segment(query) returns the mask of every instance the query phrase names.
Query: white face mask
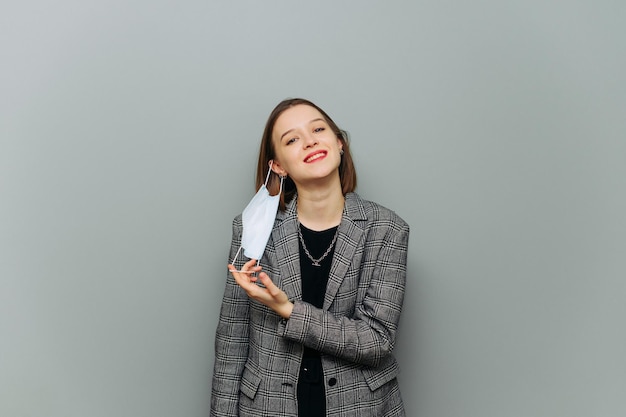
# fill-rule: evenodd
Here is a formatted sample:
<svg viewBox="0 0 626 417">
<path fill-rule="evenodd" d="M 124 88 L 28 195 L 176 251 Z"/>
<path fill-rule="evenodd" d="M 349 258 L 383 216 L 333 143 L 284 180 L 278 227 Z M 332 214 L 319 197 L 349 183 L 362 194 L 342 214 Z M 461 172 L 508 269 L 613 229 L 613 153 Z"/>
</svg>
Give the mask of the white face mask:
<svg viewBox="0 0 626 417">
<path fill-rule="evenodd" d="M 235 255 L 232 263 L 233 265 L 242 247 L 244 248 L 244 255 L 251 259 L 260 260 L 263 254 L 274 224 L 280 197 L 282 190 L 284 177 L 281 176 L 280 188 L 278 194 L 274 196 L 270 195 L 266 187 L 271 171 L 272 162 L 267 175 L 265 183 L 259 189 L 242 213 L 242 217 L 243 229 L 242 233 L 241 246 Z"/>
</svg>

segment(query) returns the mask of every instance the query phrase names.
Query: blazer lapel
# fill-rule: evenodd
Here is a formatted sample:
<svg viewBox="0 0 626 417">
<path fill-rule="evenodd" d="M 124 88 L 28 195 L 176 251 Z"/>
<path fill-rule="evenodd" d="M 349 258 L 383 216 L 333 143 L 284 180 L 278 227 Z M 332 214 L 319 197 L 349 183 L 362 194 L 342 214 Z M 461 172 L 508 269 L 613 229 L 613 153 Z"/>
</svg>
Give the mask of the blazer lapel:
<svg viewBox="0 0 626 417">
<path fill-rule="evenodd" d="M 280 273 L 281 279 L 280 283 L 276 283 L 287 295 L 290 301 L 302 300 L 302 292 L 300 272 L 299 249 L 299 243 L 297 227 L 296 196 L 287 206 L 285 211 L 278 211 L 277 216 L 277 224 L 272 233 L 272 238 L 276 253 L 277 263 Z"/>
<path fill-rule="evenodd" d="M 341 222 L 339 226 L 337 239 L 331 266 L 330 273 L 325 296 L 323 308 L 328 309 L 332 303 L 350 266 L 354 259 L 355 251 L 365 234 L 364 228 L 366 217 L 365 210 L 362 201 L 358 195 L 353 193 L 348 193 L 346 197 L 344 211 Z"/>
</svg>

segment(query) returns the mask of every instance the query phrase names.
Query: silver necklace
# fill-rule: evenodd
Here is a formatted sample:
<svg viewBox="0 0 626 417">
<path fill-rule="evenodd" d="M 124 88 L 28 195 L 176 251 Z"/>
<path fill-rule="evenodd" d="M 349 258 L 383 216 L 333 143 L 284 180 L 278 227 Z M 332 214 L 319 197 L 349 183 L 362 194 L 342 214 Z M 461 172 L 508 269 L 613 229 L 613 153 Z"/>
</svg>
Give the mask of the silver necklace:
<svg viewBox="0 0 626 417">
<path fill-rule="evenodd" d="M 316 259 L 312 257 L 306 246 L 301 230 L 301 225 L 298 220 L 297 225 L 298 233 L 300 241 L 303 247 L 303 249 L 308 258 L 312 261 L 312 265 L 316 267 L 320 267 L 321 266 L 320 262 L 326 258 L 332 249 L 337 239 L 338 233 L 338 227 L 331 242 L 329 246 L 320 258 Z"/>
</svg>

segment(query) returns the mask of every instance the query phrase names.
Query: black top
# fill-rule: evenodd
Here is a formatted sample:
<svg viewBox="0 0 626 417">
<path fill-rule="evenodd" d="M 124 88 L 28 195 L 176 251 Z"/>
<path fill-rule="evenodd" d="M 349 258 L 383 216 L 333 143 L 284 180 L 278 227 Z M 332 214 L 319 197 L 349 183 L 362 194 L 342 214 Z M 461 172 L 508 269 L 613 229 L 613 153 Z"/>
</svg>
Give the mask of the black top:
<svg viewBox="0 0 626 417">
<path fill-rule="evenodd" d="M 312 262 L 303 249 L 302 242 L 300 242 L 300 262 L 301 274 L 302 300 L 318 308 L 322 308 L 323 304 L 334 251 L 334 246 L 328 255 L 320 262 L 320 266 L 314 266 Z M 330 245 L 337 231 L 338 226 L 322 231 L 313 231 L 300 224 L 302 236 L 309 252 L 314 259 L 318 259 L 323 255 Z M 319 356 L 319 352 L 305 347 L 304 357 Z"/>
</svg>

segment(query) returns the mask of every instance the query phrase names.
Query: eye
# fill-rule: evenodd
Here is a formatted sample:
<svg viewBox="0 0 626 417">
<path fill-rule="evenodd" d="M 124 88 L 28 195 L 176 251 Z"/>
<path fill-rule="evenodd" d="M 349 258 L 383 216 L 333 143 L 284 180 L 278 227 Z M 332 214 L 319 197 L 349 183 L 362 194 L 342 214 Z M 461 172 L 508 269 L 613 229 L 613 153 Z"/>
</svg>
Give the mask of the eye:
<svg viewBox="0 0 626 417">
<path fill-rule="evenodd" d="M 294 138 L 291 138 L 286 141 L 286 145 L 289 145 L 293 143 L 297 140 L 297 137 L 292 137 Z"/>
<path fill-rule="evenodd" d="M 323 132 L 325 129 L 325 127 L 319 127 L 313 130 L 315 131 L 313 132 L 318 133 Z"/>
</svg>

